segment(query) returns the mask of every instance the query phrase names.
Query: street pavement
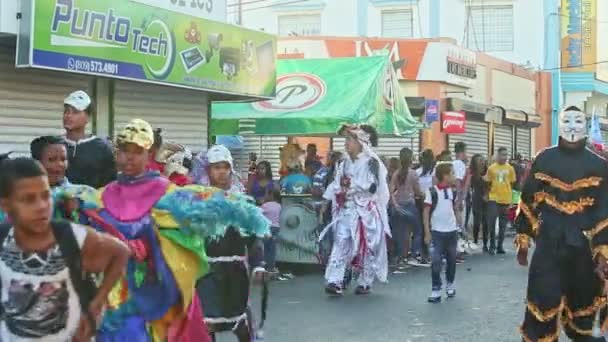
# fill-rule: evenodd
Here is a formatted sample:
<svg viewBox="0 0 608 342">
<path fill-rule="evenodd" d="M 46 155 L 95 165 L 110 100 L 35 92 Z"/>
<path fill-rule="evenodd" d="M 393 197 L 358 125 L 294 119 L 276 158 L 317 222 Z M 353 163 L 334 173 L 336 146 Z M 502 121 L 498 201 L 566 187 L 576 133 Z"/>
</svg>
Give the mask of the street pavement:
<svg viewBox="0 0 608 342">
<path fill-rule="evenodd" d="M 430 304 L 426 302 L 431 285 L 429 268 L 408 268 L 405 274 L 391 275 L 388 283 L 375 286 L 371 295 L 366 297 L 355 296 L 352 291 L 341 298 L 328 298 L 323 292 L 323 279 L 321 273 L 303 275 L 289 281 L 271 283 L 268 319 L 265 330 L 265 342 L 449 342 L 521 342 L 517 329 L 523 317 L 527 269 L 517 265 L 513 249 L 504 256 L 474 255 L 468 257 L 465 263 L 457 266 L 456 282 L 457 286 L 457 298 L 448 300 L 444 297 L 441 304 Z M 219 342 L 237 341 L 234 337 L 225 334 L 217 338 Z M 254 299 L 254 312 L 259 312 L 257 303 Z M 259 289 L 254 289 L 253 295 L 258 297 Z"/>
</svg>

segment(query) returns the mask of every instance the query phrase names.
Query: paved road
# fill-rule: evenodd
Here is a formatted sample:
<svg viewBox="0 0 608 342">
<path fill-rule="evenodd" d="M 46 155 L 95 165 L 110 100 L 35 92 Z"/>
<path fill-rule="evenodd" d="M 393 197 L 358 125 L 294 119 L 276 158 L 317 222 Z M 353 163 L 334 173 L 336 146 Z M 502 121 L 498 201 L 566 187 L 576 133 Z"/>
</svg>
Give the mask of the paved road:
<svg viewBox="0 0 608 342">
<path fill-rule="evenodd" d="M 515 342 L 520 341 L 517 329 L 523 316 L 527 270 L 516 265 L 513 250 L 505 256 L 476 255 L 468 258 L 466 263 L 458 266 L 456 275 L 458 294 L 456 298 L 439 304 L 427 304 L 426 299 L 430 291 L 430 270 L 426 268 L 409 268 L 405 274 L 392 275 L 388 284 L 376 286 L 372 295 L 368 297 L 359 297 L 349 294 L 341 298 L 327 298 L 322 291 L 322 274 L 308 274 L 287 282 L 272 283 L 265 342 L 423 342 Z M 236 341 L 232 336 L 222 336 L 217 340 L 221 342 Z"/>
</svg>

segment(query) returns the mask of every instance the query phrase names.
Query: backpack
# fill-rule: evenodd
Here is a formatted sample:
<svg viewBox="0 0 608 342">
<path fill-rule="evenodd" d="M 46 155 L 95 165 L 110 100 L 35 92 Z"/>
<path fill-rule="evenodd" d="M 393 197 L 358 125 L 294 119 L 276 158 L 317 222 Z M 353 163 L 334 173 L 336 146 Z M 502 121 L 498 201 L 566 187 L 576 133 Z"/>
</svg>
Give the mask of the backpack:
<svg viewBox="0 0 608 342">
<path fill-rule="evenodd" d="M 434 186 L 429 189 L 431 197 L 430 217 L 432 217 L 433 213 L 437 206 L 438 202 L 438 193 L 437 188 L 438 187 Z M 454 206 L 456 199 L 453 189 L 450 189 L 452 194 L 452 202 Z"/>
<path fill-rule="evenodd" d="M 81 259 L 81 251 L 71 226 L 70 222 L 63 220 L 52 220 L 51 225 L 54 236 L 68 268 L 71 281 L 75 291 L 78 295 L 82 313 L 86 315 L 91 322 L 93 328 L 96 328 L 96 322 L 90 314 L 88 309 L 96 294 L 97 288 L 91 274 L 86 273 L 82 270 Z M 8 224 L 0 224 L 0 250 L 9 233 L 12 225 Z M 0 317 L 5 316 L 2 311 L 0 305 Z"/>
</svg>

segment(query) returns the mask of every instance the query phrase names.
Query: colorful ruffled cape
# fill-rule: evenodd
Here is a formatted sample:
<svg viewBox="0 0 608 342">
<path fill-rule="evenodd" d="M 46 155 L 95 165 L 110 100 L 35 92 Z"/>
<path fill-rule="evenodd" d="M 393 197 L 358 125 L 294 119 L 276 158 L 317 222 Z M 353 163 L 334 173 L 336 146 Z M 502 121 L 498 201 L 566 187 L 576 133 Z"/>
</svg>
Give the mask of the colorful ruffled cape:
<svg viewBox="0 0 608 342">
<path fill-rule="evenodd" d="M 156 262 L 155 271 L 165 264 L 170 272 L 164 278 L 173 277 L 182 301 L 165 311 L 163 316 L 150 322 L 155 339 L 164 340 L 168 334 L 171 323 L 185 316 L 193 300 L 195 282 L 207 272 L 208 266 L 204 249 L 204 239 L 220 239 L 230 227 L 238 227 L 241 234 L 245 236 L 254 236 L 262 238 L 270 235 L 269 223 L 249 197 L 238 194 L 229 194 L 219 189 L 196 185 L 183 187 L 169 186 L 166 192 L 151 209 L 150 214 L 157 234 L 147 240 L 154 240 L 157 245 L 149 248 L 153 251 L 158 250 L 162 255 L 154 253 Z M 138 310 L 131 297 L 136 294 L 148 274 L 148 266 L 145 262 L 130 261 L 127 277 L 116 286 L 109 296 L 109 309 L 104 318 L 104 326 L 111 328 L 117 326 Z M 80 206 L 78 211 L 89 219 L 104 209 L 102 198 L 104 190 L 98 191 L 87 186 L 74 185 L 58 188 L 53 194 L 57 204 L 64 203 L 68 199 L 78 199 Z M 70 217 L 82 217 L 71 212 Z M 104 221 L 117 225 L 106 217 Z"/>
</svg>

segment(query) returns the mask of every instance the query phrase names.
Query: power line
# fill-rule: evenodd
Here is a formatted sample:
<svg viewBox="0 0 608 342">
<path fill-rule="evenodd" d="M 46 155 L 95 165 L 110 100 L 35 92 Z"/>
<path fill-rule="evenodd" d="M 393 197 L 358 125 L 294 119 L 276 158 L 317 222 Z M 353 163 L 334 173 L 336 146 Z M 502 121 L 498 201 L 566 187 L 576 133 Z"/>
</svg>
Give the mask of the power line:
<svg viewBox="0 0 608 342">
<path fill-rule="evenodd" d="M 605 61 L 600 61 L 592 63 L 581 64 L 573 66 L 569 66 L 552 68 L 543 69 L 543 71 L 548 71 L 565 69 L 569 69 L 580 68 L 582 67 L 595 65 L 604 64 L 608 63 L 608 60 L 603 60 Z"/>
<path fill-rule="evenodd" d="M 263 6 L 252 8 L 243 9 L 242 12 L 245 12 L 257 10 L 266 8 L 279 7 L 285 5 L 298 3 L 307 2 L 311 0 L 295 0 L 293 1 L 289 1 L 281 3 L 279 3 Z M 234 14 L 238 13 L 238 11 L 233 11 L 226 14 Z"/>
</svg>

